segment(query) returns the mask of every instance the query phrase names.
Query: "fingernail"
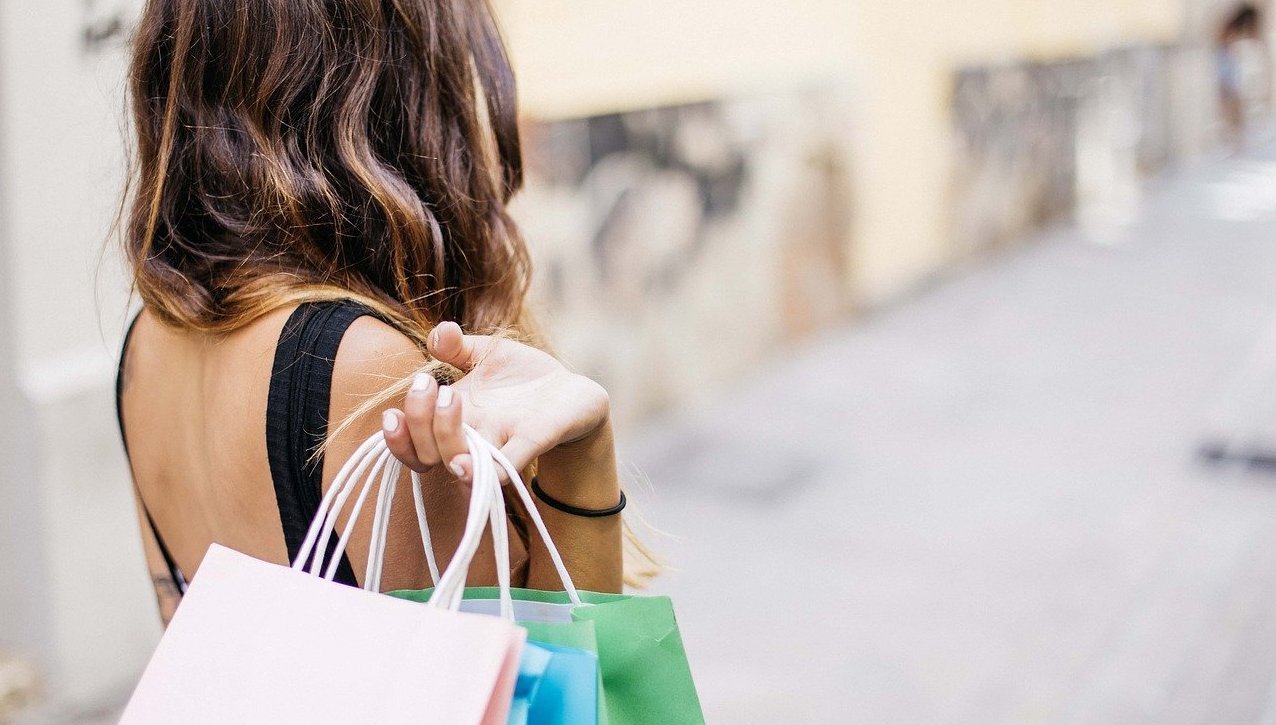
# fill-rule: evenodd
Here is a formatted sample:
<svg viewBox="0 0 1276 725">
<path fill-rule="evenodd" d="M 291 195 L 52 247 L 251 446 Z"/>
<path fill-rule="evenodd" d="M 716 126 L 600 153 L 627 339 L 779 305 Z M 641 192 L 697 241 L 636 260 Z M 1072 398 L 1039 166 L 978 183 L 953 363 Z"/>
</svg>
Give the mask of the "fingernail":
<svg viewBox="0 0 1276 725">
<path fill-rule="evenodd" d="M 432 379 L 430 375 L 426 373 L 419 373 L 414 378 L 410 390 L 413 392 L 422 392 L 428 390 Z"/>
<path fill-rule="evenodd" d="M 453 398 L 453 392 L 450 386 L 444 386 L 439 387 L 440 388 L 437 400 L 437 407 L 441 409 L 449 407 L 451 405 Z"/>
<path fill-rule="evenodd" d="M 438 333 L 437 328 L 429 333 L 427 343 L 430 348 L 437 348 L 437 343 Z"/>
<path fill-rule="evenodd" d="M 398 417 L 392 412 L 394 411 L 388 411 L 383 412 L 383 429 L 387 432 L 393 433 L 398 430 L 399 426 Z"/>
<path fill-rule="evenodd" d="M 455 476 L 462 479 L 466 477 L 466 472 L 464 467 L 459 463 L 454 461 L 449 466 L 449 468 Z"/>
</svg>

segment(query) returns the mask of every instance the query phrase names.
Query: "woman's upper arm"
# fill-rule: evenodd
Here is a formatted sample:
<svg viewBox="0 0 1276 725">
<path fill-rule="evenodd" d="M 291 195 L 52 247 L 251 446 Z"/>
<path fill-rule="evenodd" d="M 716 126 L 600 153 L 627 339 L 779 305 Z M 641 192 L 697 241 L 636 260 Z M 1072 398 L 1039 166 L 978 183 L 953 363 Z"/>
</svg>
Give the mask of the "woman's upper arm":
<svg viewBox="0 0 1276 725">
<path fill-rule="evenodd" d="M 376 318 L 364 316 L 352 323 L 343 337 L 337 353 L 330 394 L 328 440 L 324 455 L 323 486 L 326 493 L 344 463 L 364 441 L 381 430 L 381 415 L 386 408 L 401 406 L 405 382 L 426 364 L 425 354 L 406 336 Z M 386 565 L 381 582 L 397 588 L 416 588 L 428 585 L 428 572 L 417 531 L 409 478 L 405 471 L 398 484 L 388 533 Z M 370 540 L 372 518 L 377 498 L 375 489 L 370 492 L 356 523 L 346 552 L 358 580 L 362 583 Z M 358 495 L 356 490 L 339 514 L 335 537 L 348 522 L 351 507 Z M 397 387 L 393 396 L 382 404 L 361 410 L 366 403 Z M 402 540 L 409 537 L 412 546 L 405 546 Z"/>
</svg>

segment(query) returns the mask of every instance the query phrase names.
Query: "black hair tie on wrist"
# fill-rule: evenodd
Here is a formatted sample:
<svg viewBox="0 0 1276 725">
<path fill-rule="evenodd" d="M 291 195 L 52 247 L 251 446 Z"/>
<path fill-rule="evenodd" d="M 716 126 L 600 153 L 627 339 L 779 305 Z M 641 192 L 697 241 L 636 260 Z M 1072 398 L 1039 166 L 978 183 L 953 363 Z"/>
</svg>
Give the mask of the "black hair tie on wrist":
<svg viewBox="0 0 1276 725">
<path fill-rule="evenodd" d="M 533 477 L 531 481 L 531 489 L 540 500 L 555 509 L 571 515 L 589 518 L 602 518 L 616 515 L 622 512 L 628 503 L 625 494 L 621 490 L 619 503 L 612 507 L 605 509 L 589 509 L 581 508 L 564 503 L 548 495 L 541 487 L 537 477 Z"/>
</svg>

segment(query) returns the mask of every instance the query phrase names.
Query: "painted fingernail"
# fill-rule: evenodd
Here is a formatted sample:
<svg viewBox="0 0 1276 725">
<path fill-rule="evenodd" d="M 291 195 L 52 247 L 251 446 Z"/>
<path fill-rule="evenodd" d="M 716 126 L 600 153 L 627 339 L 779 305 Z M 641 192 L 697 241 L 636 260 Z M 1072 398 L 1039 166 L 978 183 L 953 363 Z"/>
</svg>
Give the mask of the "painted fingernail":
<svg viewBox="0 0 1276 725">
<path fill-rule="evenodd" d="M 413 392 L 422 392 L 428 390 L 432 379 L 430 375 L 426 373 L 419 373 L 414 378 L 410 390 Z"/>
<path fill-rule="evenodd" d="M 398 418 L 393 411 L 388 411 L 388 410 L 383 413 L 383 429 L 387 432 L 392 433 L 397 431 L 399 427 L 399 422 Z"/>
<path fill-rule="evenodd" d="M 455 476 L 462 479 L 466 477 L 466 469 L 458 462 L 453 461 L 449 466 L 449 468 Z"/>
<path fill-rule="evenodd" d="M 429 332 L 428 341 L 428 346 L 433 349 L 437 347 L 438 336 L 438 332 L 437 328 Z"/>
<path fill-rule="evenodd" d="M 450 406 L 453 400 L 453 392 L 450 386 L 441 386 L 439 392 L 437 400 L 437 407 L 440 409 L 446 408 Z"/>
</svg>

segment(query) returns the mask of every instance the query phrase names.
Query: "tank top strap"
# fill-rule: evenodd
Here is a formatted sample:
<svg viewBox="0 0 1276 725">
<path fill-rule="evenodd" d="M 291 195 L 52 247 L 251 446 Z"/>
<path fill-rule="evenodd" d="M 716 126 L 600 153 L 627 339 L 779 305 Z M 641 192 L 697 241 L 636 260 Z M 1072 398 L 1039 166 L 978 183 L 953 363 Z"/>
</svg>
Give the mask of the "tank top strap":
<svg viewBox="0 0 1276 725">
<path fill-rule="evenodd" d="M 140 490 L 130 472 L 138 504 L 164 561 L 173 585 L 180 594 L 185 594 L 187 587 L 187 581 L 177 565 L 146 504 Z M 140 310 L 130 322 L 124 336 L 118 361 L 115 384 L 115 398 L 118 428 L 127 462 L 129 455 L 123 413 L 122 401 L 128 345 L 141 314 Z"/>
<path fill-rule="evenodd" d="M 331 389 L 337 351 L 346 331 L 355 320 L 364 316 L 377 316 L 369 307 L 351 300 L 302 303 L 290 316 L 283 328 L 275 352 L 268 398 L 266 429 L 267 453 L 289 560 L 295 559 L 322 498 L 323 455 L 320 451 L 328 432 Z M 357 582 L 348 559 L 342 554 L 334 580 L 356 587 Z M 330 541 L 325 555 L 330 561 L 336 545 L 335 539 Z"/>
</svg>

